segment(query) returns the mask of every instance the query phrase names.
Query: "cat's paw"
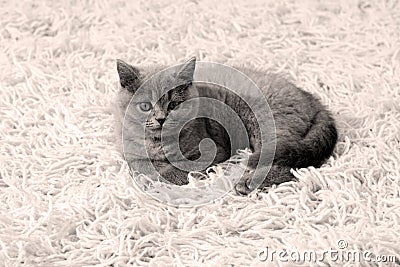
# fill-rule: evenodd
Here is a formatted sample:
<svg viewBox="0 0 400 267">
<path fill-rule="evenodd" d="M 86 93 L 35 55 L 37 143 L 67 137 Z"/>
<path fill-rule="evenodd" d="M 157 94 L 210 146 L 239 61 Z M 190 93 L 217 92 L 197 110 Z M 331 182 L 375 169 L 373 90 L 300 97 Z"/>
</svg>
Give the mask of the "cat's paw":
<svg viewBox="0 0 400 267">
<path fill-rule="evenodd" d="M 239 183 L 235 185 L 235 190 L 238 195 L 248 195 L 252 191 L 247 185 L 244 181 L 244 184 L 243 182 L 239 182 Z"/>
<path fill-rule="evenodd" d="M 235 186 L 235 190 L 238 195 L 247 195 L 253 191 L 255 189 L 250 189 L 249 185 L 247 184 L 251 181 L 250 180 L 252 177 L 251 173 L 247 171 L 247 172 L 243 174 L 239 181 Z"/>
</svg>

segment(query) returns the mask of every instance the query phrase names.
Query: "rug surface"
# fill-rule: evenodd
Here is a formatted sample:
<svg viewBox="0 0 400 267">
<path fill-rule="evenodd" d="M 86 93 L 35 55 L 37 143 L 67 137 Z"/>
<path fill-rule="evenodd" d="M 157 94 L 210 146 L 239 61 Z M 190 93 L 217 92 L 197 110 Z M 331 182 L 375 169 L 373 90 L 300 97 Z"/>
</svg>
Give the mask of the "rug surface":
<svg viewBox="0 0 400 267">
<path fill-rule="evenodd" d="M 312 0 L 222 1 L 93 1 L 13 1 L 0 2 L 0 266 L 263 266 L 381 266 L 394 265 L 395 255 L 399 265 L 400 243 L 400 2 L 395 0 L 323 1 Z M 293 170 L 300 180 L 271 188 L 268 192 L 254 192 L 247 197 L 230 194 L 212 204 L 189 208 L 179 208 L 162 204 L 143 194 L 131 179 L 127 165 L 115 145 L 119 137 L 114 134 L 113 100 L 119 87 L 115 61 L 116 57 L 137 65 L 178 63 L 194 55 L 200 60 L 270 69 L 290 75 L 299 86 L 319 97 L 335 116 L 340 134 L 334 154 L 323 167 Z"/>
</svg>

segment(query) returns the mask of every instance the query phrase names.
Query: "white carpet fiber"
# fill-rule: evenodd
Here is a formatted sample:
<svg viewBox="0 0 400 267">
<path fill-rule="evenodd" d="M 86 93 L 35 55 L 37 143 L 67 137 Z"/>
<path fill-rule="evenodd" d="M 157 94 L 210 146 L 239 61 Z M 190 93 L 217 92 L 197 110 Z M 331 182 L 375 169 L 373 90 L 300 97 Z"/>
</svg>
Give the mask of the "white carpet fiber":
<svg viewBox="0 0 400 267">
<path fill-rule="evenodd" d="M 397 0 L 328 1 L 307 0 L 227 1 L 196 0 L 153 3 L 149 1 L 49 1 L 9 1 L 0 3 L 0 266 L 123 266 L 130 265 L 171 266 L 296 266 L 386 266 L 397 264 L 377 261 L 400 259 L 400 4 Z M 299 182 L 286 183 L 264 192 L 253 192 L 248 198 L 231 194 L 213 204 L 195 208 L 179 208 L 163 205 L 142 194 L 132 181 L 126 164 L 114 145 L 119 136 L 114 136 L 114 120 L 111 109 L 118 87 L 115 59 L 120 58 L 133 64 L 175 64 L 195 55 L 199 60 L 270 68 L 290 74 L 298 85 L 321 98 L 336 118 L 340 135 L 333 157 L 320 169 L 301 169 L 296 172 Z M 296 261 L 289 252 L 315 251 L 319 256 L 317 260 Z M 347 260 L 341 256 L 345 252 L 368 254 L 371 260 Z M 265 260 L 259 252 L 266 247 L 277 254 Z M 337 259 L 326 254 L 322 259 L 323 252 L 330 249 L 339 251 Z"/>
</svg>

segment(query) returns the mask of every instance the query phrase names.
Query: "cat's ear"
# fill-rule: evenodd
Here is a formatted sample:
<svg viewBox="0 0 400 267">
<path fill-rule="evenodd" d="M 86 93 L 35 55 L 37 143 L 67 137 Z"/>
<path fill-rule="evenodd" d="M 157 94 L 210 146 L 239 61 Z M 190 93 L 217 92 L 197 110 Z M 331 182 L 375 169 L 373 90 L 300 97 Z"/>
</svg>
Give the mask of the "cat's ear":
<svg viewBox="0 0 400 267">
<path fill-rule="evenodd" d="M 120 83 L 123 88 L 126 88 L 131 90 L 140 83 L 139 82 L 140 73 L 138 69 L 119 59 L 116 60 L 118 74 L 120 79 Z"/>
<path fill-rule="evenodd" d="M 185 62 L 177 74 L 177 78 L 178 78 L 186 82 L 187 83 L 192 83 L 193 81 L 193 77 L 196 63 L 196 59 L 194 56 L 187 61 Z"/>
</svg>

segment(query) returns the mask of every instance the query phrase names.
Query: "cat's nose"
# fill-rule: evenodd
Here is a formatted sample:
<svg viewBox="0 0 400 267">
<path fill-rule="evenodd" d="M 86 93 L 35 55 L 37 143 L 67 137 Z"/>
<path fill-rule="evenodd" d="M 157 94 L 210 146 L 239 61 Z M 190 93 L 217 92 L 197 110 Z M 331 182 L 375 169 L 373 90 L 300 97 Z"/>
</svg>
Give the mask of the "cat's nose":
<svg viewBox="0 0 400 267">
<path fill-rule="evenodd" d="M 160 125 L 164 125 L 162 124 L 164 123 L 166 119 L 164 118 L 157 118 L 156 120 L 158 121 Z"/>
</svg>

